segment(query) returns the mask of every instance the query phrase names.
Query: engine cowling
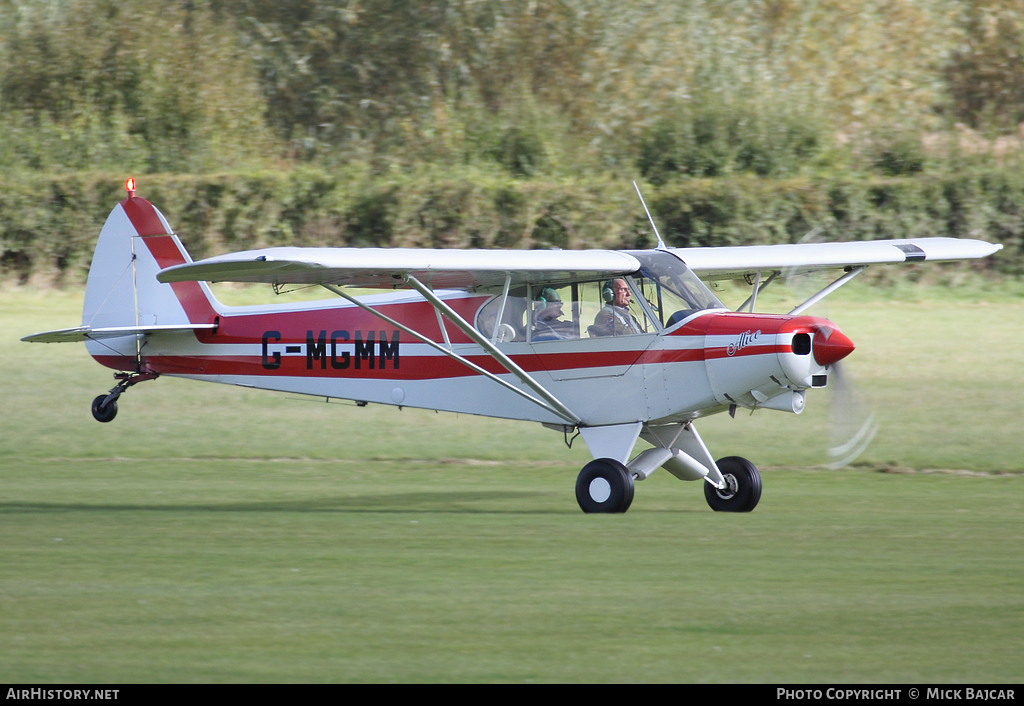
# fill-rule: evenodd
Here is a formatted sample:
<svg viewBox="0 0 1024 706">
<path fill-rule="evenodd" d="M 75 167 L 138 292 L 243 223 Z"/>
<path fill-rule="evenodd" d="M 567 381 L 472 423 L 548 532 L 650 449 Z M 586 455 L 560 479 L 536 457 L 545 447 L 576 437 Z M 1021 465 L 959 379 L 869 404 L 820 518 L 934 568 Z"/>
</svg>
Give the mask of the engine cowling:
<svg viewBox="0 0 1024 706">
<path fill-rule="evenodd" d="M 717 315 L 708 323 L 705 339 L 705 362 L 713 394 L 720 404 L 772 409 L 800 413 L 804 405 L 804 389 L 825 386 L 833 365 L 854 351 L 854 344 L 830 321 L 817 317 L 800 316 L 796 317 L 735 313 Z"/>
</svg>

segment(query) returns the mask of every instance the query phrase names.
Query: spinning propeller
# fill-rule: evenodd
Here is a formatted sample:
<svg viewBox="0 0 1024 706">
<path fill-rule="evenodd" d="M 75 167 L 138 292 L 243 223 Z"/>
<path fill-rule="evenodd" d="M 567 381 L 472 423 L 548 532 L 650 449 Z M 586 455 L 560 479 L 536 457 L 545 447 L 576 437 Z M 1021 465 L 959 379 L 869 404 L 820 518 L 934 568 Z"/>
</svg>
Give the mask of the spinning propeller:
<svg viewBox="0 0 1024 706">
<path fill-rule="evenodd" d="M 866 409 L 856 393 L 842 362 L 855 348 L 851 339 L 841 332 L 828 326 L 820 326 L 813 337 L 813 356 L 818 363 L 832 368 L 828 383 L 832 390 L 830 442 L 827 452 L 830 461 L 827 466 L 833 469 L 845 467 L 854 461 L 867 449 L 878 430 L 874 413 Z"/>
<path fill-rule="evenodd" d="M 867 409 L 855 391 L 854 386 L 842 360 L 854 350 L 854 344 L 845 334 L 824 325 L 815 334 L 813 341 L 814 360 L 823 365 L 830 365 L 832 369 L 828 383 L 832 391 L 832 398 L 830 418 L 830 442 L 827 452 L 829 459 L 828 468 L 839 469 L 852 463 L 867 449 L 879 428 L 873 411 Z"/>
<path fill-rule="evenodd" d="M 821 327 L 814 336 L 813 347 L 815 359 L 821 364 L 833 366 L 828 383 L 832 391 L 829 431 L 830 442 L 826 450 L 829 461 L 826 466 L 831 469 L 839 469 L 851 464 L 867 450 L 879 428 L 874 411 L 868 408 L 855 390 L 855 384 L 842 360 L 853 351 L 854 345 L 847 335 L 827 327 Z M 816 228 L 804 236 L 799 242 L 814 242 L 820 229 Z M 792 284 L 793 272 L 783 273 L 784 282 L 788 285 Z"/>
<path fill-rule="evenodd" d="M 834 367 L 829 384 L 833 391 L 830 431 L 830 445 L 827 450 L 830 461 L 827 466 L 832 469 L 842 468 L 852 463 L 868 448 L 879 428 L 874 412 L 867 408 L 856 393 L 843 364 L 837 363 Z"/>
</svg>

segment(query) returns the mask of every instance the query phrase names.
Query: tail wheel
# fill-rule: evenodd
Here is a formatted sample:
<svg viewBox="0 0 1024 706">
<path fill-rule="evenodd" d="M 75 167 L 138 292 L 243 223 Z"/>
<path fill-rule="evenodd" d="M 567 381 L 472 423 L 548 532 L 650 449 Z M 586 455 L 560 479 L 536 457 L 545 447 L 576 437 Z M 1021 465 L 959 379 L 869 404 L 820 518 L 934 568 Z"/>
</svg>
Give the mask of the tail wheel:
<svg viewBox="0 0 1024 706">
<path fill-rule="evenodd" d="M 91 407 L 92 414 L 97 421 L 104 423 L 112 421 L 117 413 L 117 401 L 113 400 L 105 405 L 104 402 L 109 395 L 104 394 L 96 397 L 93 401 Z"/>
<path fill-rule="evenodd" d="M 709 483 L 704 484 L 705 497 L 710 507 L 715 511 L 730 512 L 751 512 L 759 502 L 762 487 L 760 475 L 756 467 L 748 459 L 733 456 L 720 459 L 716 463 L 726 482 L 726 489 L 718 489 Z"/>
<path fill-rule="evenodd" d="M 634 482 L 632 476 L 621 462 L 613 459 L 603 458 L 590 462 L 581 470 L 576 483 L 576 497 L 579 505 L 585 513 L 623 513 L 630 507 L 634 493 Z"/>
</svg>

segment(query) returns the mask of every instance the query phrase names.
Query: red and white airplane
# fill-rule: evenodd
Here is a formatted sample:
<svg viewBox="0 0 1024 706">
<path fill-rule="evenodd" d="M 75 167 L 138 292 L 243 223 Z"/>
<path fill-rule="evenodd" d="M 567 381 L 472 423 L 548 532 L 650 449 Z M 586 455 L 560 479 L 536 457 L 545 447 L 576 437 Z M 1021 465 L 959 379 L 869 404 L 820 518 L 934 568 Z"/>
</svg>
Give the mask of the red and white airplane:
<svg viewBox="0 0 1024 706">
<path fill-rule="evenodd" d="M 115 418 L 118 397 L 134 384 L 164 375 L 317 396 L 533 421 L 566 434 L 579 431 L 594 459 L 579 472 L 575 493 L 583 512 L 625 512 L 633 499 L 634 485 L 661 467 L 682 480 L 700 480 L 713 510 L 747 512 L 760 501 L 761 483 L 756 466 L 739 456 L 714 460 L 693 424 L 702 416 L 744 408 L 802 412 L 807 389 L 825 387 L 836 363 L 854 350 L 854 344 L 830 321 L 801 313 L 872 264 L 982 258 L 1002 248 L 982 241 L 944 238 L 717 248 L 664 248 L 639 251 L 560 251 L 314 248 L 283 247 L 233 253 L 193 262 L 160 211 L 134 193 L 134 180 L 128 180 L 128 197 L 114 208 L 101 231 L 88 276 L 81 327 L 26 336 L 34 342 L 85 341 L 90 355 L 116 372 L 117 386 L 92 401 L 93 417 L 104 423 Z M 231 307 L 216 301 L 206 281 L 320 285 L 338 298 L 297 304 Z M 828 269 L 844 272 L 834 282 L 784 316 L 753 313 L 757 295 L 777 277 Z M 743 278 L 753 285 L 751 297 L 735 312 L 728 310 L 701 280 Z M 387 290 L 370 296 L 353 296 L 348 287 Z M 630 458 L 638 438 L 652 446 Z"/>
</svg>

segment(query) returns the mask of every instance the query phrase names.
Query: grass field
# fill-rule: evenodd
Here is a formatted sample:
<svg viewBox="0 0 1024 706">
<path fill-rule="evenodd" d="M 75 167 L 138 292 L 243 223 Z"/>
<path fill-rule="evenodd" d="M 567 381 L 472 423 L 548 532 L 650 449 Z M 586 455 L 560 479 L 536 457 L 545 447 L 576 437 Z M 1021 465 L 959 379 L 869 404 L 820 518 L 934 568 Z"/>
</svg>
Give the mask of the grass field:
<svg viewBox="0 0 1024 706">
<path fill-rule="evenodd" d="M 809 409 L 800 417 L 770 412 L 704 420 L 700 430 L 715 456 L 743 454 L 762 467 L 765 488 L 759 508 L 748 516 L 712 513 L 697 483 L 680 483 L 663 472 L 638 485 L 632 509 L 623 516 L 583 516 L 572 495 L 576 472 L 589 459 L 581 442 L 566 450 L 561 436 L 533 425 L 405 409 L 353 406 L 164 378 L 135 387 L 121 399 L 118 419 L 105 426 L 91 420 L 88 402 L 113 384 L 108 371 L 92 362 L 80 345 L 25 345 L 20 335 L 77 324 L 81 292 L 0 291 L 4 395 L 8 405 L 0 442 L 0 682 L 502 681 L 867 682 L 1020 682 L 1024 626 L 1024 470 L 1019 429 L 1024 407 L 1024 298 L 973 292 L 963 301 L 940 291 L 880 295 L 865 288 L 834 296 L 827 312 L 859 346 L 847 366 L 881 426 L 873 445 L 852 469 L 824 470 L 829 421 L 827 391 L 808 395 Z"/>
</svg>

